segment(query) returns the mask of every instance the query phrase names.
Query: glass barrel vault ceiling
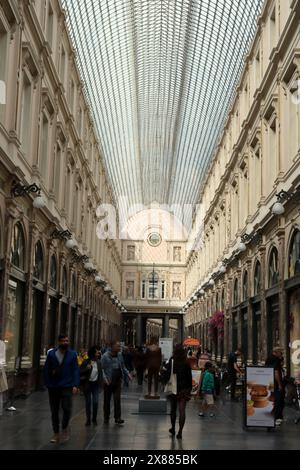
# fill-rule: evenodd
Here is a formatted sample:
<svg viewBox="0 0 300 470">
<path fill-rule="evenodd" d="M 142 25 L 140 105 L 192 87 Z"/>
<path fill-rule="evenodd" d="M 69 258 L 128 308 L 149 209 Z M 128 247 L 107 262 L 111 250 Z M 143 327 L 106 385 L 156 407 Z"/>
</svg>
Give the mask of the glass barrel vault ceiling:
<svg viewBox="0 0 300 470">
<path fill-rule="evenodd" d="M 262 8 L 263 0 L 61 0 L 67 15 L 67 22 L 77 55 L 78 64 L 85 86 L 86 95 L 92 108 L 105 160 L 116 196 L 127 196 L 129 204 L 149 204 L 154 201 L 163 204 L 191 204 L 197 201 L 203 179 L 228 112 L 235 88 L 243 66 L 243 60 L 255 32 L 257 18 Z"/>
</svg>

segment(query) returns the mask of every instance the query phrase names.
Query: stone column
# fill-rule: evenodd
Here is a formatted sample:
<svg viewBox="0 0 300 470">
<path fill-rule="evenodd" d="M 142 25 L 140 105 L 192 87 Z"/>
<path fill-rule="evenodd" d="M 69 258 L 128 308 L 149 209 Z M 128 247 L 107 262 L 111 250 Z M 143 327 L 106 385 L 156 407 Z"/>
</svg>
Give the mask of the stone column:
<svg viewBox="0 0 300 470">
<path fill-rule="evenodd" d="M 142 315 L 140 314 L 138 314 L 136 318 L 136 345 L 137 347 L 142 345 L 143 341 L 143 322 Z"/>
<path fill-rule="evenodd" d="M 263 346 L 262 351 L 262 360 L 264 361 L 267 356 L 268 339 L 267 330 L 268 332 L 267 325 L 267 302 L 265 294 L 265 282 L 267 275 L 265 255 L 267 250 L 262 246 L 259 251 L 260 251 L 261 271 L 261 325 L 261 329 L 264 334 L 262 337 Z"/>
<path fill-rule="evenodd" d="M 168 338 L 169 336 L 169 315 L 165 315 L 163 318 L 163 336 L 164 338 Z"/>
<path fill-rule="evenodd" d="M 253 315 L 252 306 L 250 301 L 248 301 L 247 310 L 247 315 L 248 317 L 247 322 L 247 326 L 248 346 L 248 355 L 247 364 L 250 365 L 253 363 Z"/>
<path fill-rule="evenodd" d="M 279 321 L 280 341 L 280 345 L 284 350 L 284 354 L 285 360 L 289 355 L 289 344 L 288 331 L 289 325 L 287 311 L 287 298 L 284 281 L 285 277 L 285 258 L 286 260 L 285 251 L 285 231 L 281 229 L 278 233 L 279 245 L 278 255 L 279 263 L 280 288 L 279 289 Z"/>
<path fill-rule="evenodd" d="M 181 343 L 184 341 L 184 318 L 182 315 L 179 319 L 178 317 L 178 342 Z"/>
</svg>

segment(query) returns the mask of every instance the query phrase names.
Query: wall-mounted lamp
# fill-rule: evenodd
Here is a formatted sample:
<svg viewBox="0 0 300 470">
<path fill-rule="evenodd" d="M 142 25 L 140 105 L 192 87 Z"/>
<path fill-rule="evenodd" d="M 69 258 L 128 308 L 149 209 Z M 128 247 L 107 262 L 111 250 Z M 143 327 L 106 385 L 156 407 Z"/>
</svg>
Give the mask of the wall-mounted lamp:
<svg viewBox="0 0 300 470">
<path fill-rule="evenodd" d="M 21 197 L 27 194 L 34 193 L 38 196 L 34 199 L 33 203 L 33 207 L 40 209 L 44 207 L 45 206 L 45 202 L 41 195 L 41 188 L 39 188 L 36 184 L 36 183 L 29 185 L 23 185 L 20 183 L 16 183 L 14 180 L 11 190 L 11 196 L 14 197 Z"/>
<path fill-rule="evenodd" d="M 72 261 L 75 262 L 85 262 L 89 260 L 88 256 L 84 255 L 80 255 L 80 252 L 79 254 L 75 251 L 73 251 L 72 254 Z"/>
<path fill-rule="evenodd" d="M 66 247 L 69 249 L 74 249 L 76 246 L 77 248 L 77 243 L 72 237 L 72 235 L 70 231 L 68 230 L 60 230 L 56 229 L 52 232 L 51 237 L 53 239 L 65 240 L 66 242 Z"/>
<path fill-rule="evenodd" d="M 277 195 L 277 202 L 273 205 L 272 209 L 272 213 L 279 216 L 284 214 L 285 213 L 285 209 L 283 203 L 287 201 L 291 201 L 299 205 L 300 201 L 300 189 L 297 189 L 297 190 L 293 192 L 291 191 L 287 191 L 283 190 L 278 194 Z"/>
<path fill-rule="evenodd" d="M 226 272 L 226 267 L 223 263 L 222 266 L 221 266 L 219 271 L 221 275 L 222 274 L 225 274 Z"/>
</svg>

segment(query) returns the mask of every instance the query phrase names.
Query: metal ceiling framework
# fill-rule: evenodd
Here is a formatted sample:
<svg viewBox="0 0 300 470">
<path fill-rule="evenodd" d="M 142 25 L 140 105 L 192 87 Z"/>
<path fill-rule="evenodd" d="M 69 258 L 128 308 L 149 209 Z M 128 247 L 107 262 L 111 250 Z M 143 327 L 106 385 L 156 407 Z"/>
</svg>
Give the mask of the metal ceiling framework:
<svg viewBox="0 0 300 470">
<path fill-rule="evenodd" d="M 126 195 L 130 204 L 149 204 L 154 201 L 163 204 L 193 204 L 197 201 L 200 189 L 229 109 L 250 43 L 255 33 L 257 18 L 262 8 L 263 0 L 62 0 L 63 7 L 66 11 L 68 26 L 77 55 L 77 61 L 85 87 L 85 92 L 92 109 L 105 160 L 116 197 Z"/>
</svg>

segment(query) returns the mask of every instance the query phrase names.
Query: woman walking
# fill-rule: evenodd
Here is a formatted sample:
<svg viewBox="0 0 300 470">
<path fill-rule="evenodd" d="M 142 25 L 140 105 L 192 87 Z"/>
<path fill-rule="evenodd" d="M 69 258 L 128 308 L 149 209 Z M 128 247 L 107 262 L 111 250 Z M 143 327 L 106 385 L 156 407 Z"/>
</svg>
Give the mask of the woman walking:
<svg viewBox="0 0 300 470">
<path fill-rule="evenodd" d="M 184 426 L 186 417 L 185 415 L 186 403 L 190 400 L 190 396 L 192 388 L 192 375 L 191 368 L 187 360 L 186 352 L 182 346 L 183 345 L 176 345 L 173 354 L 167 366 L 167 376 L 168 382 L 165 389 L 171 404 L 171 428 L 168 430 L 173 437 L 177 431 L 175 431 L 177 412 L 177 406 L 179 409 L 179 429 L 177 435 L 176 434 L 177 439 L 182 439 L 182 433 Z"/>
<path fill-rule="evenodd" d="M 86 426 L 91 426 L 91 411 L 92 413 L 92 420 L 94 425 L 97 425 L 97 420 L 98 404 L 100 388 L 102 385 L 103 378 L 100 358 L 101 354 L 97 347 L 95 345 L 89 349 L 88 354 L 88 358 L 82 364 L 80 368 L 81 383 L 83 387 L 84 397 L 85 395 L 86 413 Z"/>
</svg>

